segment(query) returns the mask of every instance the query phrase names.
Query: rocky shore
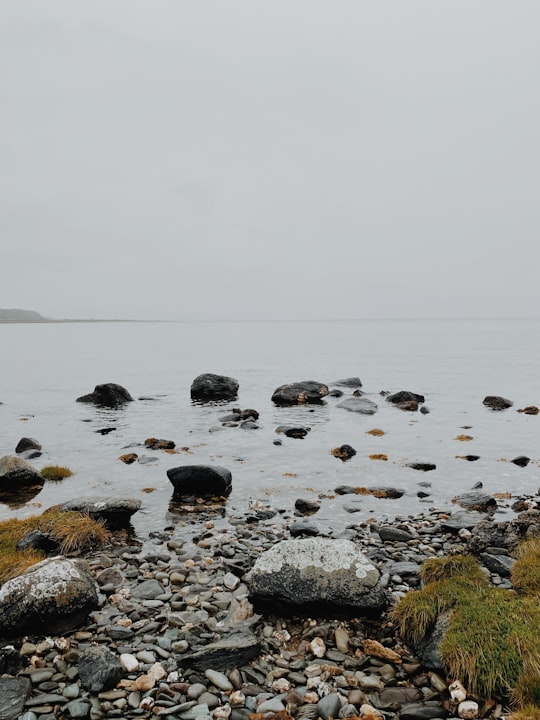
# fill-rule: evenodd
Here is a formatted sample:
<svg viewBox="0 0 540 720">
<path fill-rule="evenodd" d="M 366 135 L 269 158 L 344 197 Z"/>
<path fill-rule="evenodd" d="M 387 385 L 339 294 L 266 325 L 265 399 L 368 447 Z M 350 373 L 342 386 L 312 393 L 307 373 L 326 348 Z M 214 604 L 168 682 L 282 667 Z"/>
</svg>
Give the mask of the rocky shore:
<svg viewBox="0 0 540 720">
<path fill-rule="evenodd" d="M 307 720 L 356 717 L 388 720 L 458 716 L 458 703 L 449 687 L 457 678 L 447 678 L 425 665 L 398 638 L 387 610 L 411 589 L 420 586 L 419 569 L 426 559 L 468 552 L 472 546 L 481 558 L 493 584 L 510 588 L 509 569 L 511 561 L 502 545 L 501 524 L 488 521 L 485 514 L 457 513 L 451 516 L 434 509 L 413 517 L 399 517 L 390 523 L 353 523 L 334 540 L 352 541 L 375 566 L 388 599 L 388 607 L 360 617 L 338 607 L 325 607 L 325 614 L 301 614 L 277 602 L 260 605 L 252 593 L 252 569 L 262 554 L 283 540 L 313 534 L 305 520 L 256 502 L 246 516 L 224 516 L 220 509 L 203 506 L 143 540 L 119 532 L 106 547 L 92 553 L 84 560 L 99 590 L 98 606 L 78 629 L 60 636 L 44 632 L 1 642 L 0 717 L 4 720 L 51 720 L 59 718 L 179 718 L 183 720 L 257 720 L 292 717 Z M 538 511 L 534 508 L 504 526 L 504 538 L 538 531 Z M 471 715 L 460 704 L 460 717 L 503 717 L 503 705 L 491 700 L 478 708 L 473 700 Z"/>
</svg>

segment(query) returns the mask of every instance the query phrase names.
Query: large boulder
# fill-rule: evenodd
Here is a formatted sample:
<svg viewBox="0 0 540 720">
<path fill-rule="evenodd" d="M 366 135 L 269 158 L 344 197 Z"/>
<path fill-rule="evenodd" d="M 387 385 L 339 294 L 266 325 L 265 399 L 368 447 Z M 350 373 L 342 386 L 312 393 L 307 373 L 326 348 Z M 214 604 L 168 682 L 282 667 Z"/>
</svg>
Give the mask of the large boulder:
<svg viewBox="0 0 540 720">
<path fill-rule="evenodd" d="M 494 512 L 497 508 L 497 500 L 491 495 L 484 493 L 473 491 L 455 496 L 451 501 L 468 511 L 489 512 Z"/>
<path fill-rule="evenodd" d="M 44 560 L 29 568 L 22 574 L 6 582 L 0 589 L 0 633 L 6 637 L 11 637 L 44 632 L 61 634 L 69 631 L 80 625 L 90 612 L 98 606 L 97 587 L 83 562 L 59 557 Z"/>
<path fill-rule="evenodd" d="M 237 398 L 239 383 L 235 378 L 215 374 L 208 373 L 202 374 L 195 378 L 191 386 L 191 398 L 195 400 L 209 401 L 220 400 L 233 400 Z"/>
<path fill-rule="evenodd" d="M 7 455 L 0 458 L 0 502 L 4 502 L 11 507 L 20 507 L 38 494 L 43 487 L 45 480 L 41 475 L 31 464 L 24 460 L 15 456 Z"/>
<path fill-rule="evenodd" d="M 498 411 L 504 410 L 508 408 L 513 406 L 513 402 L 501 396 L 488 395 L 483 399 L 483 404 L 493 410 Z"/>
<path fill-rule="evenodd" d="M 138 499 L 107 497 L 85 497 L 64 502 L 58 509 L 65 512 L 73 511 L 88 515 L 95 520 L 102 521 L 109 530 L 125 529 L 129 528 L 132 515 L 140 509 L 142 502 Z"/>
<path fill-rule="evenodd" d="M 301 382 L 286 384 L 279 387 L 275 390 L 272 396 L 272 401 L 277 405 L 291 405 L 321 403 L 323 398 L 330 392 L 326 384 L 315 381 L 303 381 Z"/>
<path fill-rule="evenodd" d="M 251 596 L 256 600 L 262 600 L 279 606 L 284 603 L 304 612 L 323 607 L 330 614 L 353 610 L 358 613 L 367 612 L 385 605 L 387 597 L 381 585 L 379 572 L 369 559 L 359 551 L 353 542 L 347 540 L 320 538 L 306 538 L 281 541 L 263 553 L 256 561 L 251 573 L 250 587 Z"/>
<path fill-rule="evenodd" d="M 97 384 L 93 392 L 77 398 L 77 402 L 92 403 L 99 406 L 115 408 L 134 400 L 130 393 L 121 385 L 114 383 Z"/>
<path fill-rule="evenodd" d="M 31 683 L 29 679 L 25 677 L 2 677 L 0 680 L 0 718 L 3 720 L 14 720 L 22 715 L 25 704 L 31 692 Z"/>
<path fill-rule="evenodd" d="M 375 414 L 378 408 L 377 404 L 373 401 L 363 396 L 364 397 L 351 397 L 337 404 L 337 406 L 351 412 L 367 415 Z"/>
<path fill-rule="evenodd" d="M 174 497 L 191 496 L 226 496 L 231 492 L 232 486 L 232 473 L 227 469 L 220 466 L 196 465 L 188 465 L 167 469 L 167 475 L 174 488 Z"/>
</svg>

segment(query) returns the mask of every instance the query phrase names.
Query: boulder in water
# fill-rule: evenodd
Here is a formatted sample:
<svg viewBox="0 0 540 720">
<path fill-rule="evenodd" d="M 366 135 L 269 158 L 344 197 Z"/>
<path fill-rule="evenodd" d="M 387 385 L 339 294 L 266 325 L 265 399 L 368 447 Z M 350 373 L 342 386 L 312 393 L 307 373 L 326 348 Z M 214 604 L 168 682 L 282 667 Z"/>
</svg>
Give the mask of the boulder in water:
<svg viewBox="0 0 540 720">
<path fill-rule="evenodd" d="M 226 400 L 232 400 L 236 399 L 238 393 L 239 383 L 235 378 L 209 373 L 198 375 L 192 382 L 190 393 L 193 400 L 205 401 Z"/>
<path fill-rule="evenodd" d="M 99 406 L 114 408 L 118 407 L 134 400 L 130 393 L 121 385 L 114 383 L 97 384 L 93 392 L 77 398 L 77 402 L 92 403 Z"/>
<path fill-rule="evenodd" d="M 171 468 L 167 471 L 167 475 L 174 488 L 174 496 L 226 496 L 231 493 L 232 485 L 232 473 L 227 469 L 220 466 L 198 465 L 188 465 Z"/>
<path fill-rule="evenodd" d="M 493 410 L 497 411 L 501 411 L 513 406 L 513 402 L 501 396 L 489 395 L 483 399 L 483 404 Z"/>
<path fill-rule="evenodd" d="M 328 394 L 329 390 L 327 386 L 323 383 L 315 381 L 301 381 L 301 382 L 285 384 L 277 388 L 272 395 L 272 401 L 277 405 L 288 406 L 289 405 L 314 404 L 321 403 L 323 398 Z"/>
</svg>

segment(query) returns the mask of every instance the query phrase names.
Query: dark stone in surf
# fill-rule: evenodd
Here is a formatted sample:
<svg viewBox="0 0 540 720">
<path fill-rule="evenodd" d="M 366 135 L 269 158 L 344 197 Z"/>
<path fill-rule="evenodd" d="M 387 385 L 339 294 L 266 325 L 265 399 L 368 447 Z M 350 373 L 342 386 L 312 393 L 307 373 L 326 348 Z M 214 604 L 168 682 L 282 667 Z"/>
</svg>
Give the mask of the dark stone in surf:
<svg viewBox="0 0 540 720">
<path fill-rule="evenodd" d="M 195 378 L 191 386 L 190 393 L 193 400 L 205 401 L 228 400 L 236 399 L 239 387 L 238 381 L 231 377 L 209 373 L 199 375 Z"/>
<path fill-rule="evenodd" d="M 15 454 L 20 454 L 26 451 L 31 450 L 42 451 L 42 446 L 36 439 L 23 437 L 19 441 L 15 449 Z"/>
<path fill-rule="evenodd" d="M 512 401 L 500 396 L 486 396 L 483 401 L 483 404 L 493 410 L 497 411 L 501 411 L 513 406 L 513 402 Z"/>
<path fill-rule="evenodd" d="M 424 396 L 410 391 L 406 391 L 402 390 L 386 397 L 386 401 L 396 404 L 412 401 L 418 403 L 424 403 L 425 399 Z"/>
<path fill-rule="evenodd" d="M 226 496 L 231 492 L 232 486 L 232 473 L 227 469 L 220 466 L 196 465 L 188 465 L 172 468 L 167 471 L 167 475 L 174 488 L 174 496 Z"/>
<path fill-rule="evenodd" d="M 327 396 L 329 391 L 327 385 L 316 381 L 302 381 L 302 382 L 286 384 L 279 387 L 275 390 L 272 396 L 272 401 L 277 405 L 317 404 L 322 402 L 323 397 Z"/>
<path fill-rule="evenodd" d="M 130 393 L 121 385 L 114 383 L 106 383 L 97 385 L 92 393 L 77 398 L 77 402 L 91 403 L 98 406 L 116 408 L 134 400 Z"/>
</svg>

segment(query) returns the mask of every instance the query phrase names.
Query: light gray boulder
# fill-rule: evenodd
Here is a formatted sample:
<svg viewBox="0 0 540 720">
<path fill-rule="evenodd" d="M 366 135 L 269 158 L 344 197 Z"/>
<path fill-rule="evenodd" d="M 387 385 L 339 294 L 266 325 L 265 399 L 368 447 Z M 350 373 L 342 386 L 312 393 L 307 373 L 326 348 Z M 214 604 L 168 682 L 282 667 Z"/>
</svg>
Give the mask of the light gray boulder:
<svg viewBox="0 0 540 720">
<path fill-rule="evenodd" d="M 369 559 L 359 551 L 353 541 L 314 537 L 310 538 L 281 541 L 263 553 L 257 560 L 251 572 L 250 589 L 252 598 L 279 604 L 285 603 L 309 611 L 312 607 L 322 605 L 331 613 L 333 609 L 338 613 L 344 609 L 367 612 L 385 605 L 387 597 L 381 585 L 379 572 Z"/>
<path fill-rule="evenodd" d="M 336 406 L 352 412 L 367 415 L 371 415 L 375 414 L 378 408 L 377 404 L 373 401 L 363 396 L 361 397 L 351 397 L 337 404 Z"/>
<path fill-rule="evenodd" d="M 77 627 L 98 604 L 98 598 L 96 584 L 83 562 L 62 557 L 55 557 L 44 560 L 29 568 L 22 574 L 6 582 L 0 589 L 0 625 L 3 636 L 10 637 L 36 633 L 64 633 Z"/>
</svg>

